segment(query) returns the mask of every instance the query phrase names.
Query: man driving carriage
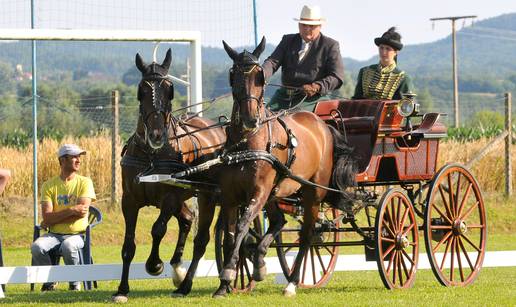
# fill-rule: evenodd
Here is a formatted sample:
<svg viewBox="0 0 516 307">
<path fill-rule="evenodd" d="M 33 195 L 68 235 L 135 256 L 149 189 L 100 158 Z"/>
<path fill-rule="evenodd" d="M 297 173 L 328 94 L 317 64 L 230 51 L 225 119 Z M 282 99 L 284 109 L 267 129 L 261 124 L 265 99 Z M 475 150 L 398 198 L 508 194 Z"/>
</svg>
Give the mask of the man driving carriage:
<svg viewBox="0 0 516 307">
<path fill-rule="evenodd" d="M 322 34 L 321 27 L 325 20 L 321 16 L 321 9 L 317 6 L 309 6 L 305 5 L 302 9 L 299 19 L 295 18 L 299 25 L 299 33 L 284 35 L 281 41 L 271 55 L 264 61 L 263 66 L 264 76 L 267 81 L 282 66 L 282 85 L 275 93 L 267 107 L 274 111 L 296 107 L 309 111 L 313 111 L 317 101 L 326 99 L 329 92 L 340 88 L 343 82 L 344 70 L 338 42 Z"/>
</svg>

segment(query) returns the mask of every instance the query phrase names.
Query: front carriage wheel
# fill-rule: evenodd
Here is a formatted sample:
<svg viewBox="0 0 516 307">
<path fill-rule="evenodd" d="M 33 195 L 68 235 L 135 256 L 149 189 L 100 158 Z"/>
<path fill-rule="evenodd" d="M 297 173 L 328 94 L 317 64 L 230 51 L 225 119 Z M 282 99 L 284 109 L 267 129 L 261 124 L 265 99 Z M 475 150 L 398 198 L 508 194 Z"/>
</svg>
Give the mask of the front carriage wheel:
<svg viewBox="0 0 516 307">
<path fill-rule="evenodd" d="M 236 268 L 237 271 L 236 278 L 231 284 L 233 292 L 250 292 L 256 287 L 256 281 L 252 279 L 253 267 L 252 261 L 254 258 L 254 254 L 256 251 L 257 245 L 263 236 L 262 228 L 260 220 L 258 216 L 253 222 L 250 227 L 248 235 L 244 239 L 240 248 L 239 257 Z M 217 267 L 219 275 L 224 266 L 224 223 L 219 215 L 215 230 L 215 254 Z"/>
<path fill-rule="evenodd" d="M 339 214 L 337 210 L 323 204 L 322 209 L 319 214 L 313 235 L 314 237 L 312 244 L 305 255 L 301 265 L 299 288 L 315 288 L 325 286 L 330 279 L 336 265 L 338 254 L 338 247 L 335 243 L 339 241 L 340 234 L 338 230 L 340 223 L 337 218 Z M 277 253 L 282 271 L 287 278 L 292 271 L 295 258 L 299 250 L 299 235 L 303 220 L 301 216 L 287 215 L 287 222 L 275 239 Z"/>
<path fill-rule="evenodd" d="M 427 254 L 434 274 L 441 284 L 445 286 L 464 286 L 473 282 L 477 277 L 483 262 L 485 251 L 487 231 L 485 208 L 481 192 L 477 182 L 469 171 L 459 164 L 449 164 L 441 168 L 432 181 L 425 211 L 425 238 Z"/>
<path fill-rule="evenodd" d="M 402 190 L 397 189 L 389 189 L 382 197 L 380 201 L 376 217 L 375 226 L 375 238 L 377 263 L 379 272 L 382 280 L 386 288 L 390 289 L 401 288 L 409 288 L 414 284 L 417 267 L 418 257 L 418 227 L 412 202 Z"/>
</svg>

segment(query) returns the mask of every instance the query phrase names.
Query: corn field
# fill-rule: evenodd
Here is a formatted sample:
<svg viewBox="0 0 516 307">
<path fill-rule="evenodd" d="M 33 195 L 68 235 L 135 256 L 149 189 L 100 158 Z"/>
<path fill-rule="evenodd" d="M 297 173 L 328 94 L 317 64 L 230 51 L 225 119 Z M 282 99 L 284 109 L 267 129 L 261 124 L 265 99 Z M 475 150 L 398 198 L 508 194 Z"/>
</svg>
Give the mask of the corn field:
<svg viewBox="0 0 516 307">
<path fill-rule="evenodd" d="M 59 165 L 57 157 L 58 148 L 65 143 L 75 143 L 88 152 L 82 157 L 80 174 L 91 177 L 94 183 L 98 200 L 110 198 L 111 188 L 111 138 L 108 134 L 104 136 L 75 138 L 65 138 L 60 142 L 50 139 L 44 139 L 38 146 L 38 180 L 39 186 L 46 180 L 59 173 Z M 32 145 L 24 149 L 19 149 L 8 147 L 0 147 L 0 167 L 12 169 L 12 178 L 5 191 L 4 196 L 32 197 L 32 173 Z M 472 167 L 472 171 L 475 177 L 479 182 L 483 191 L 503 191 L 505 181 L 504 174 L 504 144 L 500 141 L 489 154 Z M 490 140 L 482 139 L 477 141 L 467 142 L 446 141 L 441 143 L 439 153 L 439 167 L 447 162 L 458 162 L 464 164 L 475 156 Z M 516 155 L 512 155 L 513 164 L 516 168 Z M 516 173 L 513 168 L 512 178 L 516 178 Z M 516 151 L 516 146 L 512 144 L 514 153 Z"/>
</svg>

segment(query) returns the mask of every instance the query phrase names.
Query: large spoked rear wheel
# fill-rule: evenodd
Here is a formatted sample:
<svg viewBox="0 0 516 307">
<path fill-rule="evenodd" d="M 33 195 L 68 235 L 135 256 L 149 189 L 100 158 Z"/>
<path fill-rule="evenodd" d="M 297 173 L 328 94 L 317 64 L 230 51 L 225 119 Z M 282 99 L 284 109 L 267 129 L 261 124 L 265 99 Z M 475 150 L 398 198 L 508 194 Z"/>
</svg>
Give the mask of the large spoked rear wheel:
<svg viewBox="0 0 516 307">
<path fill-rule="evenodd" d="M 431 186 L 425 211 L 425 239 L 427 252 L 433 272 L 441 284 L 445 286 L 464 286 L 473 282 L 477 277 L 483 262 L 485 251 L 487 231 L 486 217 L 484 204 L 480 189 L 476 181 L 469 171 L 459 164 L 450 164 L 441 168 L 434 178 Z"/>
<path fill-rule="evenodd" d="M 418 260 L 418 228 L 413 205 L 407 195 L 401 189 L 389 189 L 382 197 L 380 201 L 376 217 L 375 228 L 375 236 L 377 263 L 379 272 L 382 280 L 386 288 L 390 289 L 401 288 L 409 288 L 414 284 Z"/>
<path fill-rule="evenodd" d="M 256 281 L 252 279 L 253 267 L 252 262 L 257 246 L 263 235 L 262 228 L 259 217 L 257 217 L 251 225 L 248 235 L 244 239 L 240 248 L 239 256 L 239 260 L 237 264 L 237 271 L 236 278 L 232 283 L 233 292 L 250 292 L 256 287 Z M 215 252 L 217 268 L 219 273 L 219 275 L 224 266 L 224 223 L 219 216 L 216 226 L 215 233 Z"/>
<path fill-rule="evenodd" d="M 335 267 L 338 255 L 338 247 L 334 243 L 339 241 L 339 232 L 335 231 L 339 226 L 339 222 L 335 220 L 338 215 L 338 211 L 323 204 L 323 210 L 319 213 L 319 217 L 315 227 L 313 242 L 303 259 L 301 266 L 299 287 L 304 288 L 310 288 L 321 287 L 327 284 L 330 279 Z M 277 245 L 276 249 L 281 267 L 285 276 L 288 277 L 292 272 L 294 261 L 299 250 L 299 235 L 302 223 L 302 217 L 287 216 L 287 223 L 275 239 Z"/>
</svg>

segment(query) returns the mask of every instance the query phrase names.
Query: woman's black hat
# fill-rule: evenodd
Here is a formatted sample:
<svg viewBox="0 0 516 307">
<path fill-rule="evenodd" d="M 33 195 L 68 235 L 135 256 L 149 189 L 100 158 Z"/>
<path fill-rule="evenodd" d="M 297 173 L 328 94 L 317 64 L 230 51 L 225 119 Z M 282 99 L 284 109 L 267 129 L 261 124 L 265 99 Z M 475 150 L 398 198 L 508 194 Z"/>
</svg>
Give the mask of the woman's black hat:
<svg viewBox="0 0 516 307">
<path fill-rule="evenodd" d="M 390 27 L 387 32 L 383 33 L 383 35 L 374 39 L 375 44 L 378 46 L 382 44 L 390 46 L 396 50 L 401 50 L 403 46 L 401 42 L 401 36 L 400 34 L 396 32 L 396 28 L 394 27 Z"/>
</svg>

